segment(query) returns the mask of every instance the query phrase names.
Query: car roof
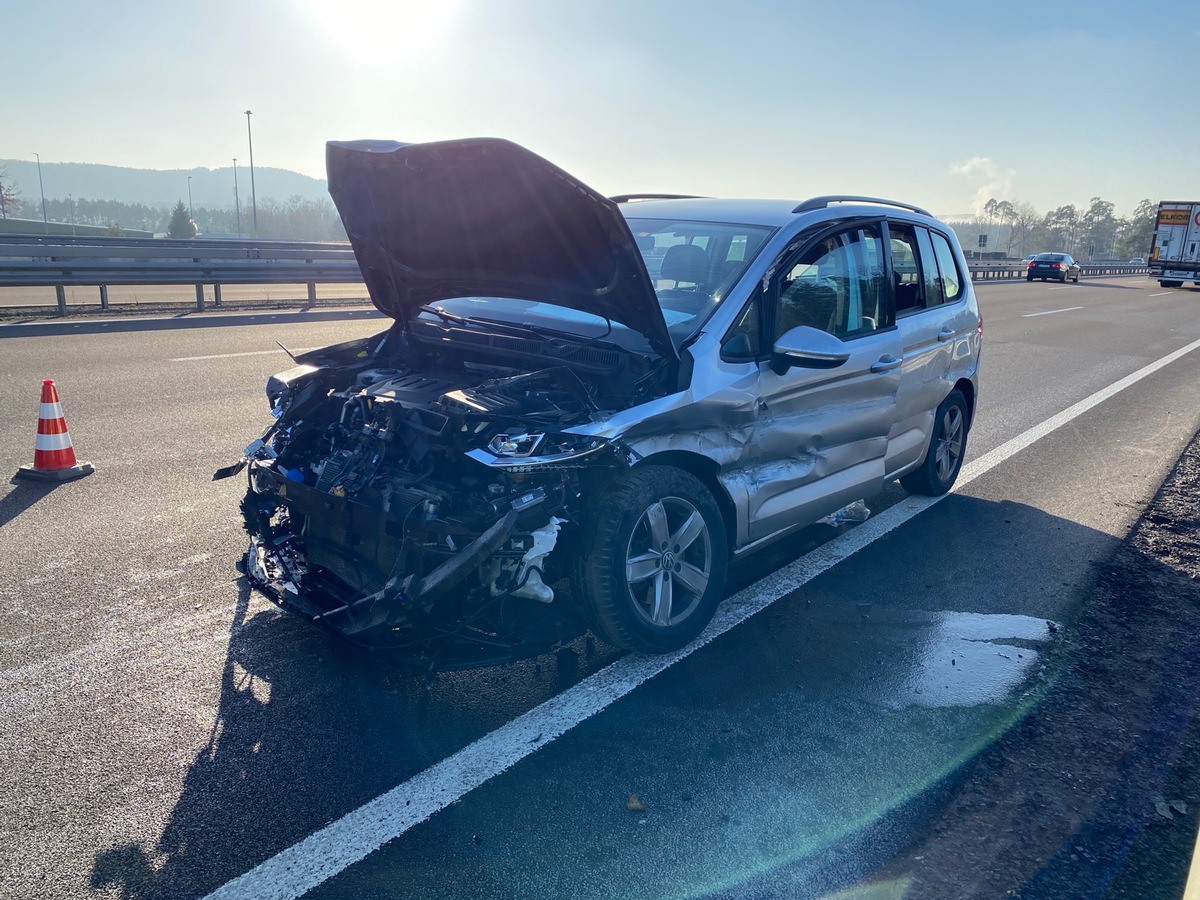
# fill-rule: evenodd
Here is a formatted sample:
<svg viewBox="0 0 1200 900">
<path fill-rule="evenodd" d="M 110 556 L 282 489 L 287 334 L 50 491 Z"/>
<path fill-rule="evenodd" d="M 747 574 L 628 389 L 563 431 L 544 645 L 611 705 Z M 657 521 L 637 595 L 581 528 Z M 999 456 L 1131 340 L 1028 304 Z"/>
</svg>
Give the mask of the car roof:
<svg viewBox="0 0 1200 900">
<path fill-rule="evenodd" d="M 620 207 L 626 218 L 669 218 L 778 227 L 795 218 L 794 209 L 799 201 L 787 200 L 705 198 L 694 198 L 659 200 L 634 200 L 621 203 Z"/>
<path fill-rule="evenodd" d="M 821 201 L 833 198 L 815 198 L 808 200 L 710 198 L 706 196 L 668 199 L 625 200 L 619 204 L 625 218 L 675 219 L 764 226 L 778 228 L 804 215 L 826 211 L 826 204 Z M 908 218 L 926 218 L 932 220 L 932 216 L 914 207 L 898 209 L 897 204 L 881 200 L 877 202 L 842 202 L 838 200 L 827 205 L 835 218 L 842 218 L 854 215 L 898 215 Z"/>
</svg>

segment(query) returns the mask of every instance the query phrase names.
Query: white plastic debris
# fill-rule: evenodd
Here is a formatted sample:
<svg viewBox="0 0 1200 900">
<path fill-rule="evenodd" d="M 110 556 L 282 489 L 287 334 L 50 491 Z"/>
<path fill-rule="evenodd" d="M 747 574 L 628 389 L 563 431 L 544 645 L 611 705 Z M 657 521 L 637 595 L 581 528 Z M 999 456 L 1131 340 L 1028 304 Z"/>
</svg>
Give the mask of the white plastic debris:
<svg viewBox="0 0 1200 900">
<path fill-rule="evenodd" d="M 531 532 L 533 543 L 523 556 L 515 577 L 519 584 L 524 578 L 524 582 L 520 587 L 513 591 L 513 595 L 535 600 L 544 603 L 550 603 L 554 596 L 553 589 L 542 581 L 540 572 L 543 560 L 555 547 L 560 528 L 567 520 L 552 516 L 547 525 Z"/>
<path fill-rule="evenodd" d="M 869 509 L 863 500 L 858 500 L 818 520 L 819 523 L 827 524 L 834 528 L 846 523 L 856 523 L 865 521 L 871 514 Z"/>
</svg>

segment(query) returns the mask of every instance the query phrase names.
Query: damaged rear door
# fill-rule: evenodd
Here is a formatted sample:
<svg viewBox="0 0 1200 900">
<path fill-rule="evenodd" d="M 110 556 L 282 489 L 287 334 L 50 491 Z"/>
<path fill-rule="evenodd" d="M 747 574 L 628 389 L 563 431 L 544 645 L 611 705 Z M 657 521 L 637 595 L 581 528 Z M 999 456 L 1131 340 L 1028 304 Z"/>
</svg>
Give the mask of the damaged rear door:
<svg viewBox="0 0 1200 900">
<path fill-rule="evenodd" d="M 827 234 L 779 260 L 762 296 L 771 347 L 806 345 L 835 348 L 830 360 L 796 364 L 777 354 L 759 368 L 760 403 L 754 430 L 755 464 L 751 467 L 747 501 L 750 540 L 765 537 L 800 520 L 812 521 L 852 501 L 874 494 L 883 486 L 888 435 L 893 423 L 903 355 L 903 342 L 895 326 L 879 223 L 860 223 Z M 837 343 L 822 339 L 807 328 L 833 336 Z"/>
</svg>

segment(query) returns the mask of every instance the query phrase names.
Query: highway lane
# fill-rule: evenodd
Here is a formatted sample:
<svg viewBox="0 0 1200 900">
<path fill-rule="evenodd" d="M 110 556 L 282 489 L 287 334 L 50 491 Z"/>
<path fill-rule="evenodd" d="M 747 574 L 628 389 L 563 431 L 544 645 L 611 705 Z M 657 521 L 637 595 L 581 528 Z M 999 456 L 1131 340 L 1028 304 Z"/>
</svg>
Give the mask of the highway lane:
<svg viewBox="0 0 1200 900">
<path fill-rule="evenodd" d="M 0 774 L 0 883 L 11 895 L 194 896 L 210 890 L 589 675 L 618 656 L 601 648 L 490 672 L 442 676 L 428 686 L 345 651 L 240 592 L 232 565 L 241 548 L 234 482 L 208 482 L 267 421 L 261 381 L 285 363 L 273 340 L 301 348 L 374 331 L 377 322 L 302 323 L 0 339 L 0 455 L 14 469 L 30 453 L 38 379 L 56 377 L 79 453 L 97 464 L 97 475 L 50 492 L 10 485 L 0 497 L 0 573 L 1 752 L 20 763 Z M 1197 426 L 1194 357 L 1189 355 L 1117 396 L 979 478 L 965 494 L 936 507 L 712 644 L 319 890 L 325 896 L 351 896 L 365 885 L 402 884 L 410 896 L 511 895 L 517 893 L 617 895 L 625 877 L 636 877 L 652 897 L 671 884 L 700 886 L 776 877 L 836 886 L 873 858 L 857 851 L 839 868 L 820 856 L 890 805 L 904 805 L 945 768 L 1019 713 L 1011 675 L 989 670 L 970 682 L 961 706 L 914 704 L 925 648 L 986 632 L 1005 613 L 1004 632 L 1048 618 L 1068 622 L 1087 588 L 1087 562 L 1111 548 Z M 1024 283 L 980 287 L 985 319 L 985 395 L 970 447 L 972 458 L 1198 336 L 1188 290 L 1152 298 L 1143 278 L 1056 288 Z M 818 527 L 736 575 L 737 585 L 829 536 Z M 1034 666 L 1017 673 L 1021 691 L 1044 688 L 1046 675 Z M 647 817 L 623 807 L 635 789 L 648 798 Z M 1031 630 L 1029 648 L 1048 649 Z M 905 503 L 897 489 L 882 500 Z"/>
</svg>

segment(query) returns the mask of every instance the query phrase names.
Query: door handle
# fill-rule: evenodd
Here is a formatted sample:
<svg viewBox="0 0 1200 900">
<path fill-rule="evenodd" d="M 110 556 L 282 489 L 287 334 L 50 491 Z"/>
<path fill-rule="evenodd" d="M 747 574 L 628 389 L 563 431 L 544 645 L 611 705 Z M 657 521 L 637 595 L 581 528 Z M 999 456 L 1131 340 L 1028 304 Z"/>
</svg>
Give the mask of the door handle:
<svg viewBox="0 0 1200 900">
<path fill-rule="evenodd" d="M 876 362 L 871 365 L 870 370 L 873 373 L 880 373 L 890 371 L 896 369 L 902 364 L 903 360 L 895 357 L 889 354 L 882 357 Z"/>
<path fill-rule="evenodd" d="M 944 342 L 950 340 L 956 336 L 956 331 L 952 328 L 947 327 L 942 329 L 938 334 L 937 337 L 940 342 Z"/>
</svg>

